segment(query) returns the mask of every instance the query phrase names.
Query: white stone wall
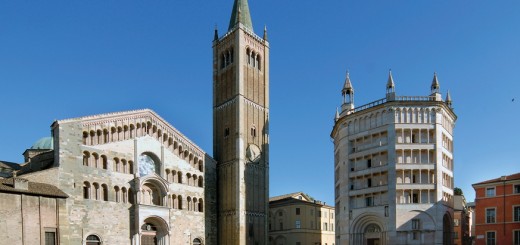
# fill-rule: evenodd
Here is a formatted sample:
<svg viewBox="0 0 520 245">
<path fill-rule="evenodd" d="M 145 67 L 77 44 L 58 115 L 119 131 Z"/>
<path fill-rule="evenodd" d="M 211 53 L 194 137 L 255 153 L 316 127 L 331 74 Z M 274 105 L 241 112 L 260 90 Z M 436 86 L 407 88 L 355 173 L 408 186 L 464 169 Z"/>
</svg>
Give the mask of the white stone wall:
<svg viewBox="0 0 520 245">
<path fill-rule="evenodd" d="M 380 238 L 381 244 L 419 244 L 442 243 L 443 236 L 443 218 L 446 213 L 453 218 L 451 198 L 453 194 L 453 128 L 455 116 L 442 102 L 424 101 L 410 102 L 391 101 L 354 113 L 342 113 L 335 126 L 331 135 L 334 139 L 335 161 L 335 185 L 338 226 L 336 233 L 339 238 L 338 244 L 360 244 L 371 238 Z M 377 233 L 366 233 L 370 224 L 377 224 L 382 230 Z M 420 220 L 420 229 L 412 226 L 412 220 Z"/>
</svg>

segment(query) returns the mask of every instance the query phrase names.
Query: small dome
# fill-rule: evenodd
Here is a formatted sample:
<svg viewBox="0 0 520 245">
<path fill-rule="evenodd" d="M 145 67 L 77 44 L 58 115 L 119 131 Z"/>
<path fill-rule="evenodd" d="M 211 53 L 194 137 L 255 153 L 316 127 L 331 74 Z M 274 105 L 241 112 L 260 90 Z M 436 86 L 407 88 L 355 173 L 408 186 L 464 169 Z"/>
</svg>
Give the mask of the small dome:
<svg viewBox="0 0 520 245">
<path fill-rule="evenodd" d="M 53 138 L 51 137 L 45 137 L 40 139 L 33 144 L 30 149 L 53 149 Z"/>
</svg>

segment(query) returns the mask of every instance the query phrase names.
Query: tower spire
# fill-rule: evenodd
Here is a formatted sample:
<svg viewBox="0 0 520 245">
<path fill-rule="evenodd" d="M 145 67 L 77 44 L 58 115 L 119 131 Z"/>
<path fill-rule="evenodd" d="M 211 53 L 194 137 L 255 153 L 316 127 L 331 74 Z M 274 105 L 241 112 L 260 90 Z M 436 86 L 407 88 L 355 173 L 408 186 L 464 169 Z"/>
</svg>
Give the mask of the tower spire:
<svg viewBox="0 0 520 245">
<path fill-rule="evenodd" d="M 228 31 L 234 28 L 238 23 L 242 23 L 245 27 L 251 31 L 253 31 L 253 27 L 247 0 L 235 0 L 234 3 L 230 20 Z"/>
</svg>

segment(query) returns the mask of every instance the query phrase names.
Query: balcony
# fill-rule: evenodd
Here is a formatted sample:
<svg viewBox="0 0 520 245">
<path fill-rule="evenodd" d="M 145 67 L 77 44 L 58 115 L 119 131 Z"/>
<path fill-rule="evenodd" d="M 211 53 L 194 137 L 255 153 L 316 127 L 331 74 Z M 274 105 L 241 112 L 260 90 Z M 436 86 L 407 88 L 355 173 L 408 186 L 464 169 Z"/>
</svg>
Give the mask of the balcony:
<svg viewBox="0 0 520 245">
<path fill-rule="evenodd" d="M 435 163 L 396 163 L 396 169 L 399 170 L 435 170 Z"/>
<path fill-rule="evenodd" d="M 396 189 L 399 190 L 408 190 L 412 189 L 415 190 L 419 189 L 428 190 L 435 190 L 435 184 L 433 183 L 399 183 L 396 185 Z"/>
<path fill-rule="evenodd" d="M 388 171 L 388 166 L 387 164 L 385 165 L 377 166 L 369 168 L 365 168 L 360 170 L 352 170 L 352 167 L 351 170 L 349 173 L 349 178 L 353 178 L 362 176 L 369 175 L 373 173 L 379 173 Z"/>
<path fill-rule="evenodd" d="M 359 189 L 354 189 L 349 191 L 349 196 L 354 196 L 367 194 L 371 193 L 384 192 L 388 191 L 388 185 L 384 184 L 386 185 L 375 186 L 371 187 L 367 187 Z"/>
</svg>

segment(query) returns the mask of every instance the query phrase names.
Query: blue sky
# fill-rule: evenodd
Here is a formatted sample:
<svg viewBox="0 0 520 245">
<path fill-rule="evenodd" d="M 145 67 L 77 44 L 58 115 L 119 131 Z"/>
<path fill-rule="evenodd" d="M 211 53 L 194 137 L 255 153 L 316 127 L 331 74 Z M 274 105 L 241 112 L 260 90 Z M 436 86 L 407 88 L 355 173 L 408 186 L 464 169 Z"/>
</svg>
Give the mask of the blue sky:
<svg viewBox="0 0 520 245">
<path fill-rule="evenodd" d="M 392 68 L 397 93 L 401 95 L 428 95 L 434 70 L 438 73 L 443 95 L 450 89 L 458 119 L 455 131 L 455 184 L 463 189 L 468 200 L 474 199 L 473 183 L 520 171 L 520 161 L 515 155 L 519 149 L 520 89 L 520 1 L 299 1 L 249 0 L 255 30 L 259 35 L 267 24 L 271 49 L 271 123 L 270 127 L 271 151 L 271 196 L 298 191 L 303 191 L 330 204 L 334 204 L 333 171 L 333 146 L 330 137 L 335 109 L 341 102 L 340 90 L 348 68 L 356 93 L 356 104 L 361 105 L 383 97 L 388 70 Z M 21 153 L 39 138 L 50 135 L 50 126 L 53 120 L 102 113 L 145 108 L 154 110 L 208 152 L 212 152 L 212 41 L 215 24 L 222 36 L 227 29 L 233 1 L 100 1 L 6 1 L 0 1 L 0 44 L 1 124 L 0 159 L 15 162 L 23 161 Z"/>
</svg>

